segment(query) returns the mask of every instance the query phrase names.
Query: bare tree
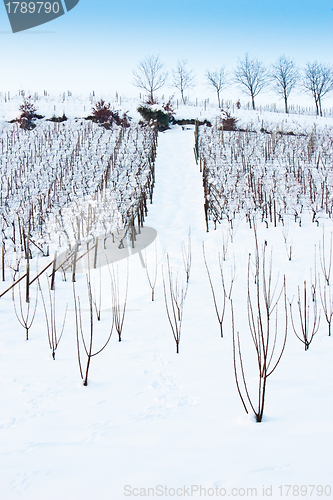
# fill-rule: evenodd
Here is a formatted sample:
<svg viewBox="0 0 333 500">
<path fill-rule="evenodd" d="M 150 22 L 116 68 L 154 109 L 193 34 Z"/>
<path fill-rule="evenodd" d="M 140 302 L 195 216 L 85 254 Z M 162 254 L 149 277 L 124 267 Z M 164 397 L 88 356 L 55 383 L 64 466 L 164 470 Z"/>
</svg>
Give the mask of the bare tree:
<svg viewBox="0 0 333 500">
<path fill-rule="evenodd" d="M 317 265 L 316 248 L 316 244 L 314 247 L 314 273 L 312 273 L 312 269 L 310 268 L 311 291 L 312 301 L 314 302 L 316 298 L 317 288 Z M 319 286 L 320 288 L 320 280 L 319 275 L 318 273 L 318 278 Z"/>
<path fill-rule="evenodd" d="M 206 70 L 206 78 L 209 86 L 213 87 L 217 94 L 219 108 L 221 108 L 221 103 L 220 94 L 222 90 L 222 89 L 226 87 L 228 83 L 228 74 L 223 65 L 220 69 L 213 71 Z"/>
<path fill-rule="evenodd" d="M 21 285 L 19 282 L 18 284 L 19 308 L 16 304 L 15 287 L 12 288 L 12 298 L 14 307 L 14 311 L 17 318 L 22 327 L 25 329 L 26 335 L 26 340 L 29 340 L 29 331 L 32 325 L 35 318 L 37 308 L 38 300 L 38 286 L 36 286 L 35 304 L 31 308 L 31 300 L 25 302 L 27 303 L 26 308 L 23 307 L 23 300 L 22 298 L 23 292 L 21 292 Z"/>
<path fill-rule="evenodd" d="M 229 243 L 229 239 L 228 235 L 226 235 L 224 230 L 222 228 L 222 257 L 223 261 L 226 261 L 226 259 L 228 252 Z M 223 133 L 223 130 L 222 131 Z"/>
<path fill-rule="evenodd" d="M 5 281 L 5 255 L 6 251 L 5 246 L 5 242 L 3 239 L 2 246 L 1 262 L 2 274 L 2 281 Z"/>
<path fill-rule="evenodd" d="M 164 63 L 161 62 L 159 56 L 150 55 L 141 61 L 137 67 L 137 69 L 133 71 L 134 79 L 133 84 L 138 87 L 144 89 L 148 94 L 148 102 L 152 104 L 155 102 L 154 93 L 165 85 L 168 75 L 167 71 L 164 70 Z"/>
<path fill-rule="evenodd" d="M 184 242 L 181 242 L 183 263 L 186 276 L 186 282 L 188 287 L 188 285 L 190 276 L 192 261 L 191 239 L 191 228 L 189 228 L 188 239 L 188 244 L 186 249 Z"/>
<path fill-rule="evenodd" d="M 184 94 L 185 91 L 190 89 L 195 86 L 195 78 L 193 69 L 189 70 L 187 68 L 187 60 L 183 59 L 178 61 L 176 70 L 172 71 L 173 82 L 173 86 L 179 90 L 181 94 L 181 98 L 184 104 L 186 103 L 186 98 Z"/>
<path fill-rule="evenodd" d="M 94 293 L 92 299 L 93 297 L 93 303 L 96 314 L 97 320 L 100 321 L 101 317 L 101 312 L 102 292 L 102 285 L 101 287 L 102 282 L 101 269 L 101 265 L 99 269 L 98 292 L 96 292 L 95 283 L 94 284 Z M 88 257 L 88 263 L 89 261 L 89 255 Z"/>
<path fill-rule="evenodd" d="M 293 260 L 292 259 L 292 238 L 288 239 L 289 231 L 289 220 L 287 219 L 286 223 L 283 229 L 282 230 L 282 235 L 284 240 L 287 256 L 289 261 Z"/>
<path fill-rule="evenodd" d="M 265 67 L 262 62 L 257 59 L 250 59 L 247 53 L 243 60 L 239 59 L 237 68 L 234 73 L 235 80 L 241 87 L 245 87 L 245 93 L 249 94 L 251 98 L 253 111 L 255 109 L 255 103 L 254 99 L 264 88 L 268 81 L 268 73 Z"/>
<path fill-rule="evenodd" d="M 322 116 L 322 98 L 327 94 L 333 90 L 333 71 L 331 66 L 322 64 L 316 61 L 312 63 L 308 62 L 305 69 L 302 85 L 306 92 L 310 93 L 313 97 L 315 101 L 316 111 L 317 115 Z"/>
<path fill-rule="evenodd" d="M 298 287 L 298 297 L 297 304 L 298 308 L 300 329 L 301 335 L 298 334 L 295 324 L 292 312 L 292 303 L 290 302 L 291 321 L 294 332 L 297 337 L 304 345 L 306 350 L 308 350 L 314 336 L 317 332 L 319 328 L 320 322 L 320 314 L 318 315 L 317 301 L 316 294 L 312 296 L 313 312 L 310 319 L 310 307 L 309 298 L 307 294 L 307 290 L 306 281 L 304 281 L 303 294 L 302 301 L 301 298 L 300 287 Z"/>
<path fill-rule="evenodd" d="M 323 227 L 323 230 L 322 245 L 320 241 L 319 244 L 319 249 L 320 263 L 322 271 L 323 274 L 327 285 L 330 285 L 330 278 L 332 266 L 332 233 L 331 231 L 330 238 L 330 244 L 328 256 L 327 254 L 325 246 L 325 230 Z"/>
<path fill-rule="evenodd" d="M 76 296 L 75 286 L 75 282 L 73 282 L 73 291 L 75 312 L 76 328 L 77 351 L 80 374 L 83 381 L 84 386 L 88 386 L 88 376 L 91 360 L 95 356 L 102 352 L 108 344 L 111 338 L 114 322 L 114 314 L 113 317 L 112 324 L 110 329 L 110 333 L 101 348 L 94 352 L 93 351 L 94 330 L 93 311 L 93 303 L 90 280 L 87 274 L 87 283 L 89 306 L 89 332 L 85 337 L 83 326 L 80 298 Z M 83 367 L 84 352 L 86 356 L 86 360 L 85 371 Z"/>
<path fill-rule="evenodd" d="M 187 292 L 187 284 L 179 284 L 178 274 L 174 278 L 169 260 L 169 256 L 167 253 L 167 265 L 168 271 L 167 275 L 168 281 L 167 285 L 164 278 L 163 265 L 162 268 L 163 285 L 165 302 L 166 312 L 176 345 L 176 352 L 179 353 L 179 346 L 181 334 L 181 330 L 183 315 L 183 307 Z M 167 289 L 170 291 L 168 295 Z"/>
<path fill-rule="evenodd" d="M 150 272 L 147 259 L 147 255 L 146 250 L 143 259 L 145 269 L 148 282 L 152 292 L 152 301 L 154 301 L 155 295 L 155 290 L 157 278 L 157 274 L 158 266 L 160 263 L 162 259 L 158 262 L 157 249 L 156 240 L 155 243 L 155 257 L 151 272 Z"/>
<path fill-rule="evenodd" d="M 49 299 L 47 304 L 42 291 L 40 281 L 38 278 L 38 284 L 41 295 L 44 311 L 46 322 L 49 346 L 52 352 L 52 357 L 55 361 L 55 354 L 61 339 L 63 335 L 67 313 L 68 307 L 68 303 L 66 306 L 63 323 L 60 334 L 58 334 L 56 324 L 56 319 L 57 317 L 55 303 L 55 290 L 51 292 L 51 288 L 50 283 L 47 276 L 48 291 Z M 47 312 L 49 307 L 49 313 Z"/>
<path fill-rule="evenodd" d="M 284 100 L 285 106 L 285 112 L 288 113 L 288 99 L 291 92 L 297 85 L 299 77 L 299 72 L 295 65 L 294 61 L 285 57 L 283 54 L 276 62 L 272 67 L 271 76 L 275 90 Z"/>
<path fill-rule="evenodd" d="M 331 329 L 333 314 L 333 296 L 331 292 L 331 287 L 327 286 L 324 282 L 323 288 L 321 287 L 320 278 L 318 275 L 319 284 L 320 296 L 325 318 L 328 325 L 328 335 L 331 336 Z"/>
<path fill-rule="evenodd" d="M 109 272 L 111 280 L 112 311 L 113 311 L 114 324 L 118 335 L 119 343 L 122 339 L 122 333 L 126 310 L 128 294 L 129 272 L 129 263 L 127 258 L 127 269 L 126 286 L 124 296 L 124 302 L 121 308 L 120 296 L 119 275 L 117 266 L 116 273 L 112 264 L 112 271 L 110 270 L 110 266 L 108 265 Z"/>
<path fill-rule="evenodd" d="M 204 241 L 202 244 L 204 261 L 208 277 L 212 294 L 215 310 L 220 327 L 221 338 L 223 335 L 223 322 L 225 314 L 227 292 L 226 291 L 224 277 L 223 269 L 223 265 L 219 253 L 219 259 L 220 275 L 222 287 L 222 298 L 220 311 L 219 308 L 218 301 L 216 296 L 216 292 L 213 283 L 207 262 L 205 252 L 204 245 Z"/>
<path fill-rule="evenodd" d="M 272 288 L 272 257 L 266 267 L 266 241 L 262 251 L 262 256 L 259 255 L 259 250 L 256 229 L 254 225 L 256 249 L 255 258 L 255 292 L 251 294 L 250 275 L 251 254 L 249 256 L 247 278 L 248 296 L 247 300 L 248 320 L 250 332 L 255 349 L 258 371 L 258 384 L 257 388 L 258 400 L 257 407 L 253 401 L 253 397 L 250 393 L 248 381 L 246 377 L 239 334 L 237 331 L 237 342 L 235 334 L 233 302 L 231 299 L 234 371 L 237 389 L 246 413 L 248 413 L 247 401 L 255 415 L 257 423 L 262 421 L 265 401 L 267 379 L 275 370 L 282 356 L 286 344 L 288 315 L 287 316 L 286 283 L 284 276 L 281 292 L 277 292 L 278 281 Z M 278 304 L 283 293 L 284 299 L 284 331 L 281 335 L 282 339 L 278 349 Z"/>
</svg>

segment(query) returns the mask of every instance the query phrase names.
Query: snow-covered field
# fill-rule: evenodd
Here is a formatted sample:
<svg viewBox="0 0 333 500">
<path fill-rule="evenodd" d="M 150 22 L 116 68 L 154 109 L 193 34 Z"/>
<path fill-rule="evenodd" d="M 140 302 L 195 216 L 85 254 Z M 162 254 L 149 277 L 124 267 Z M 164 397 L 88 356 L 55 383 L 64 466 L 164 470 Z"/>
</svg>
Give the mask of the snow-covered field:
<svg viewBox="0 0 333 500">
<path fill-rule="evenodd" d="M 71 275 L 56 274 L 55 292 L 57 325 L 59 333 L 68 303 L 64 332 L 53 361 L 49 347 L 41 296 L 38 292 L 37 311 L 26 342 L 25 332 L 15 317 L 11 291 L 0 299 L 1 330 L 0 343 L 0 498 L 5 500 L 24 499 L 68 500 L 177 497 L 208 498 L 223 497 L 282 498 L 300 496 L 307 499 L 332 496 L 332 422 L 333 348 L 322 306 L 325 284 L 323 268 L 329 266 L 332 219 L 320 216 L 317 225 L 311 222 L 311 214 L 303 213 L 301 226 L 290 217 L 276 225 L 257 222 L 259 249 L 267 242 L 267 256 L 272 250 L 272 282 L 279 292 L 285 275 L 288 312 L 288 332 L 286 346 L 277 368 L 268 379 L 263 422 L 256 423 L 252 410 L 246 414 L 236 388 L 233 358 L 233 342 L 230 302 L 227 298 L 222 339 L 203 258 L 202 242 L 220 307 L 223 303 L 218 256 L 225 248 L 224 275 L 227 288 L 235 268 L 232 294 L 236 332 L 240 335 L 246 378 L 255 405 L 257 380 L 256 354 L 249 330 L 247 312 L 247 270 L 249 253 L 255 253 L 254 232 L 243 216 L 236 217 L 232 226 L 226 221 L 206 233 L 202 176 L 194 158 L 194 126 L 174 127 L 158 136 L 153 204 L 149 206 L 145 225 L 157 231 L 157 239 L 142 252 L 127 250 L 134 254 L 113 264 L 119 276 L 121 306 L 125 296 L 127 264 L 129 268 L 129 290 L 121 343 L 114 329 L 109 345 L 92 359 L 87 386 L 83 386 L 78 365 L 75 311 Z M 187 247 L 189 228 L 191 232 L 192 263 L 188 289 L 184 304 L 179 355 L 166 314 L 162 274 L 167 283 L 167 253 L 174 277 L 178 276 L 180 287 L 186 280 L 182 254 Z M 297 315 L 297 290 L 306 280 L 309 292 L 315 285 L 320 324 L 307 352 L 293 331 L 290 318 L 290 301 L 297 331 L 300 327 Z M 94 320 L 94 350 L 98 351 L 108 336 L 112 322 L 112 300 L 108 265 L 90 270 L 93 295 L 97 302 L 101 287 L 101 321 Z M 89 311 L 87 299 L 86 269 L 79 267 L 74 290 L 81 301 L 83 330 L 86 340 L 89 336 Z M 237 117 L 245 125 L 252 121 L 259 130 L 263 121 L 274 130 L 282 115 L 239 110 Z M 285 131 L 296 120 L 301 128 L 311 131 L 315 122 L 318 130 L 333 125 L 331 118 L 317 119 L 309 116 L 283 115 Z M 155 300 L 151 302 L 151 292 L 144 265 L 153 276 L 156 252 L 158 261 Z M 51 258 L 35 257 L 31 262 L 31 273 L 46 266 Z M 277 349 L 281 347 L 281 328 L 284 318 L 282 296 L 279 308 Z M 31 285 L 31 304 L 33 308 L 38 287 Z M 0 294 L 10 285 L 9 272 L 6 281 L 0 283 Z M 44 274 L 40 283 L 47 300 L 47 282 Z M 309 323 L 313 322 L 313 303 L 310 299 Z M 16 286 L 15 302 L 19 310 L 19 292 Z M 22 280 L 22 310 L 26 310 Z M 213 110 L 206 111 L 208 119 L 214 120 Z M 2 123 L 0 127 L 7 131 L 12 125 Z M 326 287 L 328 298 L 332 285 Z"/>
</svg>

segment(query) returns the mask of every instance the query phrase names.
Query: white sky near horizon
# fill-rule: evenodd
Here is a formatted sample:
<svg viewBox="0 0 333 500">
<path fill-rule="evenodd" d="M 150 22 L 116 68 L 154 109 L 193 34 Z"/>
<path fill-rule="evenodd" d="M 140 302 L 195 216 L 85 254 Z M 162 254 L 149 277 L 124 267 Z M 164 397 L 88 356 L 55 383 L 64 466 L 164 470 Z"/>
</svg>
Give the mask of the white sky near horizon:
<svg viewBox="0 0 333 500">
<path fill-rule="evenodd" d="M 140 90 L 133 86 L 132 70 L 147 54 L 159 55 L 169 71 L 176 66 L 178 58 L 188 59 L 188 67 L 194 69 L 198 86 L 190 92 L 190 97 L 214 97 L 205 84 L 205 71 L 225 65 L 230 72 L 236 67 L 238 58 L 243 58 L 246 52 L 268 65 L 272 63 L 282 54 L 294 59 L 301 67 L 308 61 L 316 60 L 332 65 L 333 43 L 333 2 L 325 0 L 253 0 L 80 0 L 79 4 L 67 14 L 42 26 L 16 34 L 12 34 L 4 5 L 0 4 L 0 92 L 13 91 L 24 89 L 33 92 L 45 89 L 51 92 L 70 90 L 74 93 L 87 93 L 93 90 L 98 93 L 112 93 L 118 91 L 121 95 L 137 96 Z M 238 88 L 232 87 L 225 94 L 225 98 L 248 100 Z M 257 102 L 270 102 L 272 95 L 265 93 L 257 97 Z M 176 91 L 170 86 L 162 90 L 165 95 L 172 95 Z M 290 100 L 295 102 L 304 101 L 304 96 L 295 94 Z M 333 98 L 324 101 L 324 106 L 333 106 Z M 274 101 L 278 102 L 278 96 L 273 96 Z"/>
</svg>

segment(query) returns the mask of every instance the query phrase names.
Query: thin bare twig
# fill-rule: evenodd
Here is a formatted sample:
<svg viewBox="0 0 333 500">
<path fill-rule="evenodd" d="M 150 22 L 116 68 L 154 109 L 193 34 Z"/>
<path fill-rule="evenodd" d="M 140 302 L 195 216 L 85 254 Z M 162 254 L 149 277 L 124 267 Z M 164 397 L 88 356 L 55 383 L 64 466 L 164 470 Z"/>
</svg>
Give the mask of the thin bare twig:
<svg viewBox="0 0 333 500">
<path fill-rule="evenodd" d="M 319 286 L 321 302 L 325 317 L 326 320 L 328 325 L 328 335 L 331 336 L 331 329 L 333 314 L 333 296 L 331 292 L 331 287 L 327 286 L 324 282 L 323 288 L 322 286 L 321 288 L 320 277 L 318 277 L 319 281 Z"/>
<path fill-rule="evenodd" d="M 73 282 L 73 290 L 76 326 L 77 354 L 80 373 L 84 386 L 88 386 L 88 376 L 91 360 L 95 356 L 102 352 L 108 344 L 111 338 L 114 324 L 114 317 L 112 314 L 112 322 L 109 335 L 101 348 L 94 352 L 93 351 L 94 329 L 94 323 L 93 304 L 91 288 L 91 284 L 89 280 L 89 276 L 87 273 L 87 284 L 89 307 L 89 331 L 88 338 L 86 338 L 83 329 L 81 305 L 80 298 L 76 296 L 75 286 L 75 282 Z M 82 359 L 84 354 L 80 348 L 81 343 L 86 357 L 85 370 L 83 370 L 83 364 Z"/>
<path fill-rule="evenodd" d="M 167 253 L 167 266 L 168 288 L 166 284 L 162 265 L 162 271 L 164 295 L 166 311 L 167 315 L 176 345 L 176 352 L 179 353 L 179 348 L 183 315 L 183 308 L 187 290 L 187 284 L 179 284 L 178 275 L 174 278 L 169 260 L 169 256 Z"/>
<path fill-rule="evenodd" d="M 189 283 L 191 267 L 192 263 L 191 241 L 191 240 L 191 228 L 189 228 L 188 237 L 188 242 L 187 249 L 182 241 L 181 248 L 182 246 L 182 255 L 184 268 L 186 275 L 186 281 L 187 285 Z"/>
<path fill-rule="evenodd" d="M 330 279 L 332 264 L 332 233 L 331 231 L 330 238 L 329 256 L 326 255 L 325 242 L 325 231 L 323 226 L 322 246 L 321 247 L 321 242 L 319 242 L 319 252 L 321 268 L 327 284 L 328 286 L 330 283 Z"/>
<path fill-rule="evenodd" d="M 219 259 L 220 273 L 222 288 L 222 302 L 220 307 L 219 307 L 217 299 L 215 290 L 207 262 L 205 253 L 204 242 L 202 244 L 204 261 L 209 281 L 213 299 L 216 314 L 220 327 L 221 338 L 223 335 L 223 322 L 225 314 L 226 304 L 226 292 L 224 279 L 223 268 L 223 264 L 221 260 L 219 254 Z M 230 289 L 230 295 L 231 291 L 232 285 Z"/>
<path fill-rule="evenodd" d="M 313 312 L 310 323 L 310 307 L 309 298 L 307 294 L 307 290 L 306 281 L 304 281 L 303 288 L 303 302 L 301 299 L 300 287 L 298 285 L 298 298 L 297 303 L 299 316 L 299 320 L 300 330 L 301 334 L 299 335 L 295 326 L 292 309 L 292 300 L 289 304 L 290 308 L 291 321 L 294 332 L 298 339 L 304 344 L 305 350 L 308 350 L 311 343 L 313 339 L 319 328 L 320 322 L 320 312 L 318 316 L 317 300 L 315 296 L 315 301 L 312 301 Z"/>
<path fill-rule="evenodd" d="M 237 332 L 237 349 L 236 345 L 233 305 L 231 300 L 232 314 L 233 354 L 235 379 L 238 392 L 246 412 L 248 412 L 245 400 L 247 401 L 255 415 L 257 423 L 262 421 L 265 402 L 267 379 L 274 371 L 280 361 L 286 345 L 288 316 L 287 311 L 286 288 L 286 281 L 284 276 L 282 290 L 277 294 L 278 279 L 273 289 L 272 282 L 272 255 L 267 267 L 266 260 L 266 241 L 263 247 L 261 258 L 260 256 L 255 221 L 253 221 L 255 240 L 255 291 L 254 298 L 251 291 L 250 276 L 251 255 L 249 253 L 247 277 L 247 305 L 249 329 L 256 353 L 258 372 L 258 382 L 257 389 L 258 405 L 254 404 L 248 388 L 248 384 L 244 367 L 239 332 Z M 278 304 L 283 293 L 284 297 L 285 317 L 285 324 L 282 344 L 277 353 L 278 323 Z M 275 310 L 274 332 L 272 337 L 271 326 Z"/>
<path fill-rule="evenodd" d="M 127 269 L 126 286 L 123 304 L 122 308 L 121 308 L 119 280 L 118 267 L 116 273 L 112 265 L 112 273 L 108 264 L 108 267 L 111 280 L 111 286 L 112 306 L 115 328 L 118 334 L 119 343 L 122 339 L 122 333 L 125 316 L 126 310 L 128 293 L 129 271 L 129 263 L 127 258 Z"/>
<path fill-rule="evenodd" d="M 48 276 L 47 279 L 48 290 L 49 300 L 49 313 L 44 297 L 39 278 L 38 281 L 38 285 L 41 295 L 44 311 L 46 322 L 48 338 L 49 346 L 52 352 L 52 357 L 55 361 L 55 354 L 61 339 L 63 335 L 66 319 L 68 307 L 68 303 L 66 306 L 64 317 L 61 330 L 60 335 L 57 334 L 56 320 L 57 316 L 56 311 L 55 295 L 55 291 L 51 291 L 51 287 Z M 53 298 L 51 297 L 53 292 Z"/>
<path fill-rule="evenodd" d="M 157 278 L 157 273 L 158 267 L 163 258 L 158 262 L 157 249 L 157 245 L 155 240 L 155 258 L 152 273 L 150 273 L 147 259 L 147 255 L 146 251 L 145 251 L 143 259 L 145 270 L 149 285 L 151 289 L 152 295 L 151 294 L 152 300 L 153 302 L 155 298 L 155 290 Z"/>
<path fill-rule="evenodd" d="M 27 302 L 26 309 L 24 312 L 23 303 L 21 289 L 21 283 L 18 282 L 18 289 L 19 305 L 19 309 L 16 305 L 15 288 L 12 288 L 12 297 L 14 308 L 15 314 L 19 322 L 26 332 L 26 340 L 29 340 L 29 331 L 32 325 L 35 318 L 37 308 L 38 300 L 38 286 L 36 286 L 35 304 L 31 311 L 31 301 Z"/>
</svg>

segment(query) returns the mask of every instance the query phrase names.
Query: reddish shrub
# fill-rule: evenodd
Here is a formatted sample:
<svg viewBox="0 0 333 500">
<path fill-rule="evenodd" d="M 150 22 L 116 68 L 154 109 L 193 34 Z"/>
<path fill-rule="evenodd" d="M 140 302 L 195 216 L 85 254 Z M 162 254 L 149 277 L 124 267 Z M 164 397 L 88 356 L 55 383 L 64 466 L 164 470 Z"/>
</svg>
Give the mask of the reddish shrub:
<svg viewBox="0 0 333 500">
<path fill-rule="evenodd" d="M 231 114 L 227 111 L 222 110 L 222 122 L 223 130 L 228 131 L 233 131 L 237 130 L 237 124 L 238 120 L 230 115 Z"/>
<path fill-rule="evenodd" d="M 125 127 L 126 128 L 130 126 L 128 115 L 126 111 L 121 118 L 119 111 L 112 109 L 110 103 L 106 103 L 102 98 L 95 106 L 92 110 L 92 116 L 87 118 L 93 120 L 94 122 L 102 124 L 105 128 L 110 129 L 114 123 L 119 126 Z"/>
<path fill-rule="evenodd" d="M 112 114 L 111 107 L 110 103 L 106 103 L 102 98 L 100 101 L 96 103 L 95 107 L 92 108 L 92 114 L 96 121 L 96 122 L 101 123 L 105 123 L 105 122 L 109 121 L 110 118 Z"/>
</svg>

